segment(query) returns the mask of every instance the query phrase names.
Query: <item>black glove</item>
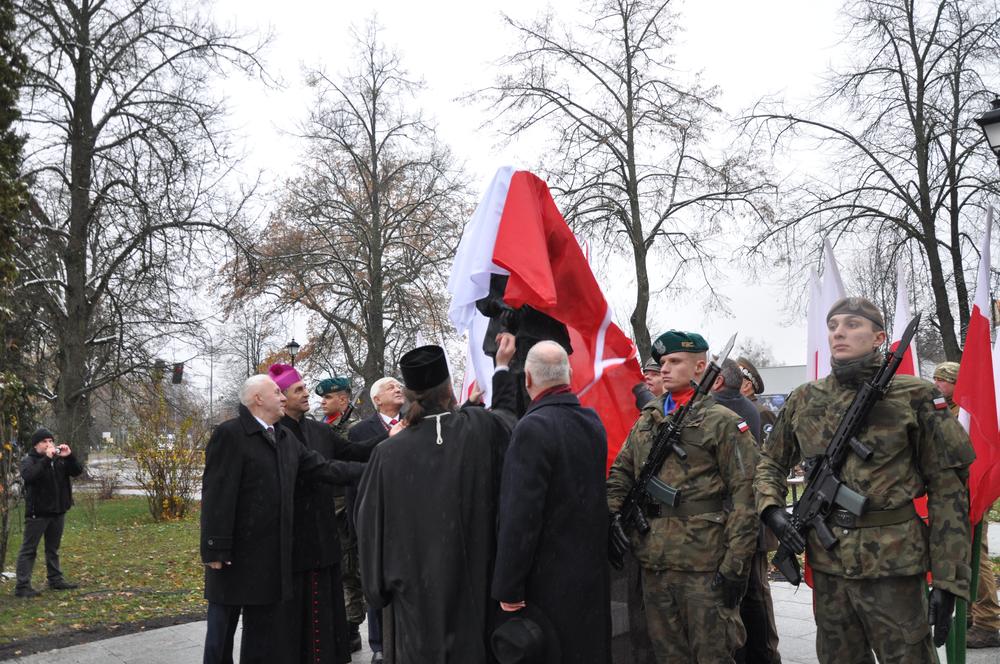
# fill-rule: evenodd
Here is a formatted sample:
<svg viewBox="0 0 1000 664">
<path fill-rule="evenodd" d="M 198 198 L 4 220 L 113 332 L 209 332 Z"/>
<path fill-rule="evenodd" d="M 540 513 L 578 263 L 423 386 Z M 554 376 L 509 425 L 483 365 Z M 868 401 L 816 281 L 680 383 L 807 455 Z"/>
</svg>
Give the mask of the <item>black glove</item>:
<svg viewBox="0 0 1000 664">
<path fill-rule="evenodd" d="M 777 537 L 781 544 L 795 553 L 800 554 L 805 550 L 806 542 L 802 535 L 792 527 L 789 516 L 784 508 L 777 506 L 773 506 L 766 509 L 761 516 L 761 520 Z"/>
<path fill-rule="evenodd" d="M 723 602 L 725 607 L 732 609 L 737 607 L 740 603 L 747 589 L 747 578 L 732 578 L 728 577 L 721 572 L 717 571 L 711 586 L 713 590 L 721 588 L 723 596 Z"/>
<path fill-rule="evenodd" d="M 928 621 L 933 629 L 933 641 L 936 648 L 944 645 L 947 639 L 956 601 L 956 596 L 946 590 L 938 588 L 933 588 L 930 595 L 929 602 Z"/>
<path fill-rule="evenodd" d="M 609 527 L 608 550 L 609 560 L 614 567 L 619 570 L 623 569 L 624 565 L 624 555 L 631 550 L 630 542 L 621 521 L 621 515 L 618 511 L 610 515 Z"/>
</svg>

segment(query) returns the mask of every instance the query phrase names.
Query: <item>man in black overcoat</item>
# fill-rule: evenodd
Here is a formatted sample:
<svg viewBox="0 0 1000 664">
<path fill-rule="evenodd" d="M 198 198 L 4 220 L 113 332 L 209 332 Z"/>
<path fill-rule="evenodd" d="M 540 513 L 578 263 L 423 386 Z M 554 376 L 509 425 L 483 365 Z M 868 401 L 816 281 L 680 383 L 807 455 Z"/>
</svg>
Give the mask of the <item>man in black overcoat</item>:
<svg viewBox="0 0 1000 664">
<path fill-rule="evenodd" d="M 402 384 L 393 377 L 387 376 L 376 380 L 370 388 L 370 398 L 375 410 L 370 416 L 359 421 L 348 434 L 350 441 L 359 442 L 379 434 L 385 434 L 400 420 L 402 407 L 405 403 Z M 368 642 L 373 654 L 371 662 L 376 663 L 383 661 L 382 610 L 369 607 L 367 611 Z M 347 489 L 347 507 L 352 532 L 356 532 L 354 521 L 357 493 L 357 486 L 353 485 Z"/>
<path fill-rule="evenodd" d="M 492 411 L 479 407 L 455 408 L 455 399 L 443 350 L 437 346 L 423 346 L 403 355 L 399 364 L 410 404 L 403 429 L 376 447 L 360 483 L 357 526 L 363 585 L 370 608 L 385 609 L 384 659 L 392 664 L 487 663 L 487 630 L 496 606 L 488 594 L 495 552 L 497 503 L 503 456 L 514 421 L 514 385 L 507 367 L 515 348 L 513 335 L 503 334 L 497 354 Z"/>
<path fill-rule="evenodd" d="M 243 386 L 239 416 L 217 426 L 207 446 L 202 486 L 201 557 L 206 566 L 205 596 L 209 604 L 204 664 L 231 664 L 233 639 L 241 611 L 243 615 L 241 658 L 242 663 L 281 664 L 288 661 L 276 636 L 281 602 L 292 597 L 293 494 L 297 478 L 343 484 L 361 475 L 362 464 L 327 460 L 317 452 L 311 451 L 278 422 L 284 411 L 285 397 L 270 377 L 262 375 L 250 377 Z"/>
<path fill-rule="evenodd" d="M 296 480 L 293 509 L 293 596 L 282 608 L 282 639 L 294 661 L 311 664 L 345 664 L 351 660 L 349 633 L 343 595 L 340 540 L 336 511 L 336 485 L 316 482 L 301 477 Z M 285 414 L 280 421 L 281 426 L 292 432 L 307 448 L 318 452 L 328 459 L 367 461 L 375 445 L 388 436 L 385 430 L 360 444 L 345 439 L 327 424 L 305 417 L 309 409 L 309 390 L 296 369 L 287 364 L 273 364 L 267 372 L 286 396 Z"/>
<path fill-rule="evenodd" d="M 496 567 L 492 582 L 492 594 L 504 611 L 513 612 L 529 605 L 547 615 L 558 637 L 562 664 L 608 664 L 610 660 L 610 601 L 607 557 L 606 432 L 595 410 L 583 407 L 570 389 L 570 366 L 565 350 L 558 343 L 543 341 L 534 345 L 527 355 L 525 366 L 525 387 L 532 401 L 514 430 L 504 463 L 501 487 Z"/>
</svg>

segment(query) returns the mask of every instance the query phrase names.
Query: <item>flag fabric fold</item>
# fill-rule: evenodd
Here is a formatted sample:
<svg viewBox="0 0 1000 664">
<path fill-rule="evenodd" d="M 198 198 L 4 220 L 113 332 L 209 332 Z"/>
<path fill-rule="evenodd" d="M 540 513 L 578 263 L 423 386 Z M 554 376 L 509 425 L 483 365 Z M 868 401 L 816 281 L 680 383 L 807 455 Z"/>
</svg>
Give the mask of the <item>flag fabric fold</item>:
<svg viewBox="0 0 1000 664">
<path fill-rule="evenodd" d="M 969 433 L 977 457 L 970 468 L 969 488 L 970 494 L 970 521 L 977 524 L 995 500 L 1000 497 L 1000 428 L 998 424 L 997 398 L 994 371 L 995 364 L 990 336 L 991 301 L 989 293 L 991 260 L 990 247 L 993 212 L 991 207 L 987 216 L 987 226 L 981 250 L 975 300 L 968 325 L 954 398 L 961 409 L 960 420 Z"/>
<path fill-rule="evenodd" d="M 831 359 L 827 335 L 826 316 L 835 302 L 845 296 L 845 292 L 839 269 L 829 240 L 824 240 L 824 272 L 821 280 L 814 269 L 811 273 L 809 287 L 810 295 L 807 318 L 807 375 L 809 380 L 817 380 L 826 376 L 831 372 Z"/>
<path fill-rule="evenodd" d="M 596 409 L 608 434 L 608 468 L 638 416 L 632 388 L 643 380 L 634 343 L 612 322 L 611 311 L 578 241 L 559 212 L 545 182 L 529 172 L 501 168 L 465 230 L 448 287 L 453 295 L 450 316 L 457 329 L 468 332 L 470 356 L 480 355 L 487 320 L 475 309 L 475 301 L 488 293 L 490 274 L 509 274 L 504 301 L 514 308 L 529 306 L 567 325 L 573 352 L 569 357 L 573 374 L 571 387 L 584 405 Z M 487 365 L 474 362 L 477 383 L 485 388 L 493 366 L 486 357 Z M 501 191 L 505 196 L 502 207 L 496 201 Z"/>
</svg>

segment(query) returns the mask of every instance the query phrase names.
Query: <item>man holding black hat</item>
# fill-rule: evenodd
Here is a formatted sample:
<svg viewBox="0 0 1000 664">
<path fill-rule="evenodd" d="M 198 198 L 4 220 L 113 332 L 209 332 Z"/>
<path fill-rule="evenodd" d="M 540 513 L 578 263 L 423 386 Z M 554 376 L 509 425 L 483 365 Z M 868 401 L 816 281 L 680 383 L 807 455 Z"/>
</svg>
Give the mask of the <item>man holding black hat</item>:
<svg viewBox="0 0 1000 664">
<path fill-rule="evenodd" d="M 502 461 L 514 422 L 514 385 L 507 367 L 516 350 L 513 335 L 500 334 L 493 383 L 493 410 L 470 406 L 457 410 L 444 350 L 437 346 L 423 346 L 405 354 L 398 362 L 411 406 L 398 433 L 375 449 L 360 483 L 357 522 L 360 561 L 366 598 L 372 609 L 386 608 L 383 646 L 387 659 L 397 664 L 427 664 L 440 662 L 487 663 L 487 630 L 493 614 L 489 588 L 495 551 L 497 506 Z"/>
<path fill-rule="evenodd" d="M 52 590 L 68 590 L 78 588 L 63 577 L 59 560 L 59 549 L 65 521 L 65 514 L 73 504 L 70 478 L 80 475 L 83 469 L 67 444 L 54 445 L 54 434 L 44 428 L 39 428 L 32 434 L 30 451 L 21 461 L 20 472 L 25 488 L 25 521 L 23 542 L 17 559 L 15 596 L 25 598 L 32 598 L 40 594 L 30 583 L 38 546 L 44 537 L 44 546 L 48 585 Z"/>
<path fill-rule="evenodd" d="M 633 533 L 630 542 L 642 569 L 642 584 L 650 639 L 658 662 L 732 663 L 734 651 L 744 643 L 746 633 L 739 614 L 739 603 L 745 590 L 757 534 L 752 482 L 757 455 L 750 429 L 743 419 L 706 396 L 693 406 L 684 423 L 679 445 L 688 453 L 684 461 L 672 453 L 660 468 L 659 479 L 680 491 L 682 501 L 678 506 L 649 505 L 646 513 L 651 529 L 645 536 Z M 672 330 L 655 339 L 651 355 L 660 362 L 666 394 L 646 405 L 612 466 L 608 480 L 608 506 L 612 513 L 619 510 L 652 446 L 657 433 L 675 407 L 688 403 L 695 393 L 690 382 L 700 379 L 706 368 L 708 344 L 700 334 Z"/>
<path fill-rule="evenodd" d="M 525 358 L 525 386 L 531 401 L 522 419 L 517 423 L 505 458 L 501 485 L 496 566 L 491 591 L 505 612 L 516 612 L 527 606 L 535 607 L 552 621 L 561 646 L 561 664 L 607 664 L 610 658 L 610 604 L 607 556 L 607 530 L 605 472 L 608 446 L 604 427 L 595 411 L 581 406 L 578 398 L 570 390 L 570 364 L 565 350 L 553 341 L 540 341 L 533 346 Z"/>
<path fill-rule="evenodd" d="M 806 551 L 812 569 L 818 658 L 821 663 L 843 662 L 937 662 L 935 647 L 944 644 L 957 596 L 968 599 L 970 579 L 970 532 L 967 488 L 968 466 L 975 457 L 968 437 L 948 411 L 944 396 L 933 386 L 917 377 L 896 374 L 884 396 L 876 403 L 856 438 L 873 452 L 868 460 L 850 450 L 837 476 L 849 488 L 869 498 L 861 517 L 837 508 L 827 522 L 838 542 L 827 550 L 812 528 L 805 539 L 791 526 L 786 508 L 788 471 L 802 460 L 808 465 L 824 454 L 842 418 L 863 383 L 869 382 L 883 363 L 886 335 L 882 314 L 867 298 L 851 297 L 836 301 L 826 317 L 833 373 L 792 391 L 764 447 L 755 480 L 758 509 L 765 524 L 794 552 Z M 930 519 L 927 525 L 917 516 L 912 500 L 927 493 Z M 932 571 L 934 585 L 928 602 L 924 572 Z"/>
</svg>

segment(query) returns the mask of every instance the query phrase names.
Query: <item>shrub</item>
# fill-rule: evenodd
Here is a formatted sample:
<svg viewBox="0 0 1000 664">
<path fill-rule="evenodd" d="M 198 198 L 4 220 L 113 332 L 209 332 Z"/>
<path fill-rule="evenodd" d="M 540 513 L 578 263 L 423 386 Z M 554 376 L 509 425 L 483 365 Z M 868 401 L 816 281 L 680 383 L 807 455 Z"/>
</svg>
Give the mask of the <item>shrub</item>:
<svg viewBox="0 0 1000 664">
<path fill-rule="evenodd" d="M 161 388 L 157 388 L 150 403 L 140 405 L 135 408 L 139 424 L 129 430 L 129 434 L 122 453 L 136 465 L 135 480 L 145 493 L 151 515 L 157 521 L 184 519 L 192 503 L 202 474 L 203 450 L 209 430 L 197 413 L 178 411 L 169 407 Z"/>
</svg>

